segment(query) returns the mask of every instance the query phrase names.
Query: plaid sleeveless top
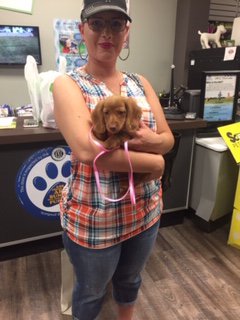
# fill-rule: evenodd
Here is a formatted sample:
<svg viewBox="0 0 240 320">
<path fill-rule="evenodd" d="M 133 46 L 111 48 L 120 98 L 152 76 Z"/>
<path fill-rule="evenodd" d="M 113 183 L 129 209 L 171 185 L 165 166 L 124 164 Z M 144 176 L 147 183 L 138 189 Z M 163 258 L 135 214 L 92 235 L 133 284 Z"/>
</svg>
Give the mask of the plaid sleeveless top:
<svg viewBox="0 0 240 320">
<path fill-rule="evenodd" d="M 71 239 L 78 244 L 85 247 L 98 249 L 108 247 L 130 238 L 140 233 L 150 227 L 159 220 L 161 212 L 160 207 L 160 191 L 161 185 L 160 180 L 156 180 L 146 183 L 142 183 L 135 187 L 136 201 L 136 205 L 133 206 L 129 196 L 118 202 L 110 202 L 104 199 L 98 191 L 92 166 L 82 163 L 71 154 L 71 176 L 62 193 L 62 198 L 60 202 L 60 211 L 61 225 Z M 87 74 L 82 67 L 71 72 L 69 75 L 80 87 L 87 105 L 90 111 L 94 109 L 99 100 L 101 100 L 113 94 L 104 84 L 93 78 L 91 75 Z M 121 84 L 121 96 L 134 97 L 143 111 L 142 119 L 151 129 L 155 130 L 156 126 L 150 107 L 145 97 L 144 90 L 137 75 L 128 73 L 123 73 L 123 81 Z M 110 172 L 99 172 L 102 191 L 108 197 L 114 199 L 119 198 L 120 194 L 120 186 L 122 179 L 128 179 L 128 175 L 124 173 Z"/>
</svg>

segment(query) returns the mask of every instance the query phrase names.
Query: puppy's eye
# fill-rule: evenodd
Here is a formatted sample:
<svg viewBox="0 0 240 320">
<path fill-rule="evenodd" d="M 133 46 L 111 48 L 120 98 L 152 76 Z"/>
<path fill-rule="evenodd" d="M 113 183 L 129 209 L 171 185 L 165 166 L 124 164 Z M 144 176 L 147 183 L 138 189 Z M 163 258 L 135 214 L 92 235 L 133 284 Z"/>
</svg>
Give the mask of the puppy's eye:
<svg viewBox="0 0 240 320">
<path fill-rule="evenodd" d="M 103 110 L 103 113 L 105 116 L 109 115 L 109 111 L 107 110 Z"/>
<path fill-rule="evenodd" d="M 119 110 L 118 113 L 119 116 L 125 116 L 126 115 L 126 111 L 123 111 Z"/>
</svg>

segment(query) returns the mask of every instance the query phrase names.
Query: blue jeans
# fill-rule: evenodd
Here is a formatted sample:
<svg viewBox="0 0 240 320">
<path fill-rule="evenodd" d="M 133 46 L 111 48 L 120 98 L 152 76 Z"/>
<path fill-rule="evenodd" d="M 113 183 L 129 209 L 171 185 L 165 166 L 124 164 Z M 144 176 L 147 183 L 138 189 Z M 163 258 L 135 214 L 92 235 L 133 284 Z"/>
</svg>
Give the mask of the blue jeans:
<svg viewBox="0 0 240 320">
<path fill-rule="evenodd" d="M 64 245 L 75 270 L 76 280 L 73 292 L 72 301 L 72 312 L 74 320 L 94 320 L 100 312 L 108 283 L 112 280 L 113 294 L 114 298 L 118 304 L 134 304 L 141 284 L 141 272 L 150 254 L 156 239 L 159 227 L 159 222 L 140 234 L 121 243 L 104 249 L 90 249 L 80 246 L 74 242 L 67 236 L 66 232 L 63 233 L 63 239 Z"/>
</svg>

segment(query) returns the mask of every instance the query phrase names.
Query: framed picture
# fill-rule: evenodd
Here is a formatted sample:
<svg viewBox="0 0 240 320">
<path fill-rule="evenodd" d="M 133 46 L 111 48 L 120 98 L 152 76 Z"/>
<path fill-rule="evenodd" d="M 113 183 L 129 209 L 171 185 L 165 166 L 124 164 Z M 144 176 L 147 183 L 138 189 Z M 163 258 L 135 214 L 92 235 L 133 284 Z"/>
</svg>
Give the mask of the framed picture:
<svg viewBox="0 0 240 320">
<path fill-rule="evenodd" d="M 227 71 L 206 71 L 202 73 L 201 93 L 200 98 L 200 117 L 207 121 L 208 124 L 217 125 L 223 125 L 232 123 L 235 121 L 238 99 L 240 96 L 239 86 L 240 80 L 240 70 L 233 70 Z"/>
</svg>

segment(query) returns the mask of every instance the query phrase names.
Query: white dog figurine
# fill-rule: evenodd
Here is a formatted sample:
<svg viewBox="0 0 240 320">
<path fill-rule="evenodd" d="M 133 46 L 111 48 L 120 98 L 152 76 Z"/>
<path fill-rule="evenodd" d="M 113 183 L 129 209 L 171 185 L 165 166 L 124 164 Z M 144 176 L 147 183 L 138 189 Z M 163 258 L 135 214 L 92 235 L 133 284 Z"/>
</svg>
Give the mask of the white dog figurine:
<svg viewBox="0 0 240 320">
<path fill-rule="evenodd" d="M 200 42 L 203 49 L 210 48 L 209 42 L 213 42 L 218 46 L 216 47 L 221 47 L 220 39 L 221 35 L 222 34 L 223 34 L 227 31 L 223 25 L 219 25 L 218 27 L 217 25 L 217 29 L 215 33 L 201 33 L 199 30 L 198 33 L 200 36 Z"/>
</svg>

